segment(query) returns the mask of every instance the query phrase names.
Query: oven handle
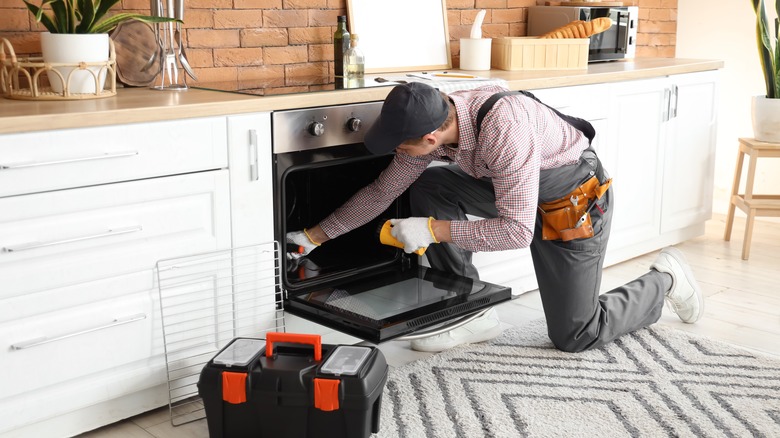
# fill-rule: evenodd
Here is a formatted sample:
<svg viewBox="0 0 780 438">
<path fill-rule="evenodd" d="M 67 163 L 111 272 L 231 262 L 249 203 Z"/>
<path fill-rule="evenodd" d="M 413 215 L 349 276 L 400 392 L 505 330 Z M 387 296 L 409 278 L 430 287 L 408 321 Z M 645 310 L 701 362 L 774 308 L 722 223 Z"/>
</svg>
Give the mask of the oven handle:
<svg viewBox="0 0 780 438">
<path fill-rule="evenodd" d="M 418 332 L 393 339 L 396 340 L 407 341 L 438 335 L 462 326 L 484 315 L 492 309 L 492 307 L 487 308 L 465 316 L 451 323 L 443 323 L 446 325 L 439 326 L 428 331 Z"/>
</svg>

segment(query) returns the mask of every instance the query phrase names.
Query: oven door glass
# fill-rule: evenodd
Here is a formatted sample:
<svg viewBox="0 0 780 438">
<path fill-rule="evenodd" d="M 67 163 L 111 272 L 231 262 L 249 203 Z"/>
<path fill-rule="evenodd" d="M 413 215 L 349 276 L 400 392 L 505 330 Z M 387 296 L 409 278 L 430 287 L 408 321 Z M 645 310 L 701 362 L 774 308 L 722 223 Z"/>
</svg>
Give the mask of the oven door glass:
<svg viewBox="0 0 780 438">
<path fill-rule="evenodd" d="M 512 294 L 509 288 L 446 273 L 423 267 L 402 270 L 387 270 L 368 277 L 342 283 L 337 286 L 318 288 L 288 295 L 285 310 L 302 317 L 368 341 L 378 343 L 427 328 L 510 299 Z"/>
</svg>

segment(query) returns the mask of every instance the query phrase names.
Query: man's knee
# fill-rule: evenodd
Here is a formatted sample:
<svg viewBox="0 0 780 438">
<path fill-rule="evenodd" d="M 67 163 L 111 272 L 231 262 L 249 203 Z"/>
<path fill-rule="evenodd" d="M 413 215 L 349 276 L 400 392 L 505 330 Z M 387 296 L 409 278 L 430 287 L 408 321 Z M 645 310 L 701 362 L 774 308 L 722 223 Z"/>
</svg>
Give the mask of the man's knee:
<svg viewBox="0 0 780 438">
<path fill-rule="evenodd" d="M 568 331 L 558 331 L 548 330 L 548 334 L 555 348 L 562 351 L 572 353 L 577 353 L 585 351 L 594 347 L 598 337 L 591 335 L 589 331 L 586 331 L 575 333 Z"/>
</svg>

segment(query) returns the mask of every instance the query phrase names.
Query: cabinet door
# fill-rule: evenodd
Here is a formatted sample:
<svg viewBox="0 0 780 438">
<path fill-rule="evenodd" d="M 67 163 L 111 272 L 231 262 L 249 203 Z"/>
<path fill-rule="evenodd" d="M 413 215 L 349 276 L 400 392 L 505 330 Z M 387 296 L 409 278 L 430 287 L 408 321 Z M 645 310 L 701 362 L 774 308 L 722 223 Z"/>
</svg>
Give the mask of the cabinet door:
<svg viewBox="0 0 780 438">
<path fill-rule="evenodd" d="M 228 140 L 231 194 L 231 227 L 233 248 L 252 246 L 262 252 L 273 251 L 274 245 L 266 244 L 274 241 L 273 188 L 271 133 L 271 113 L 248 114 L 228 117 Z M 277 268 L 274 257 L 282 254 L 283 248 L 278 248 L 278 252 L 262 262 L 253 264 L 255 272 L 246 272 L 244 268 L 236 271 L 233 287 L 236 300 L 241 300 L 241 308 L 236 315 L 238 330 L 252 328 L 247 334 L 255 335 L 257 330 L 277 329 L 275 287 L 279 284 Z M 233 264 L 241 264 L 253 258 L 248 255 L 241 256 L 242 251 L 236 250 Z M 246 248 L 252 254 L 252 248 Z"/>
<path fill-rule="evenodd" d="M 231 191 L 232 232 L 233 246 L 237 247 L 273 241 L 273 180 L 271 158 L 271 128 L 270 113 L 259 113 L 250 115 L 232 116 L 228 118 L 228 141 Z"/>
<path fill-rule="evenodd" d="M 672 76 L 667 142 L 665 157 L 661 233 L 667 232 L 702 223 L 711 218 L 716 137 L 717 93 L 718 71 L 703 72 Z"/>
<path fill-rule="evenodd" d="M 610 105 L 609 140 L 600 146 L 600 157 L 609 174 L 613 177 L 614 209 L 613 221 L 609 247 L 611 252 L 658 236 L 660 227 L 660 217 L 665 136 L 665 115 L 668 110 L 668 80 L 665 78 L 614 83 Z"/>
</svg>

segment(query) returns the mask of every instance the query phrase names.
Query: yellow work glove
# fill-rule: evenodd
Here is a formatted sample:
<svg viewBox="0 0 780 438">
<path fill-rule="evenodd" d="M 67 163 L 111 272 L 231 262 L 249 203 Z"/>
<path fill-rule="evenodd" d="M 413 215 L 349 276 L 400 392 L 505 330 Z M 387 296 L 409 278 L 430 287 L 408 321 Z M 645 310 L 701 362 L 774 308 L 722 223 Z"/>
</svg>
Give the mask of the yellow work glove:
<svg viewBox="0 0 780 438">
<path fill-rule="evenodd" d="M 431 243 L 440 243 L 435 237 L 432 229 L 431 224 L 434 219 L 431 217 L 426 218 L 422 217 L 415 217 L 403 219 L 390 219 L 392 227 L 390 231 L 393 236 L 404 245 L 403 248 L 406 253 L 410 253 L 415 252 L 421 249 L 424 251 Z"/>
</svg>

